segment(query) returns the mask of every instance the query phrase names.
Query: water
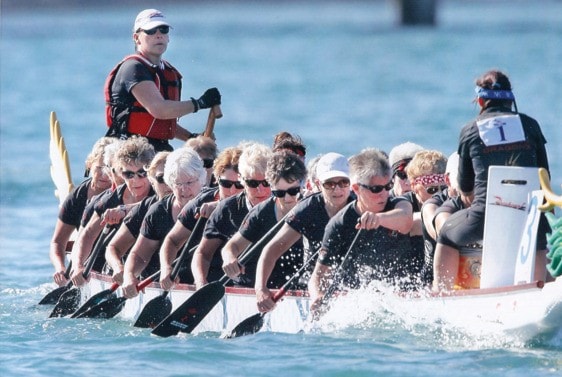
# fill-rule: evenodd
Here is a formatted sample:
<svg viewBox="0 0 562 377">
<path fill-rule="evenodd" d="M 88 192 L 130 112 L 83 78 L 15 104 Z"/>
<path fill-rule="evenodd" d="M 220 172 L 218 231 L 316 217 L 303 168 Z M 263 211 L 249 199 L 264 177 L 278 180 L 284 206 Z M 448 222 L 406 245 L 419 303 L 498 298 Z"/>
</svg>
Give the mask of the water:
<svg viewBox="0 0 562 377">
<path fill-rule="evenodd" d="M 1 125 L 0 282 L 0 368 L 5 376 L 77 376 L 110 374 L 127 370 L 128 374 L 172 376 L 274 375 L 317 376 L 473 376 L 560 376 L 562 343 L 560 334 L 552 339 L 525 344 L 494 334 L 465 333 L 439 322 L 410 322 L 373 304 L 348 308 L 355 320 L 342 320 L 317 332 L 294 335 L 264 333 L 231 341 L 219 340 L 216 334 L 158 339 L 124 321 L 46 319 L 51 309 L 35 305 L 52 287 L 48 247 L 58 208 L 48 170 L 49 111 L 56 111 L 68 146 L 74 182 L 79 183 L 85 157 L 93 142 L 104 133 L 103 81 L 114 64 L 132 49 L 130 30 L 134 16 L 142 8 L 121 6 L 114 8 L 3 10 L 2 21 L 0 120 Z M 199 96 L 207 87 L 218 86 L 222 93 L 224 118 L 217 121 L 215 132 L 220 149 L 248 139 L 271 143 L 273 135 L 284 129 L 301 136 L 308 146 L 309 156 L 330 151 L 351 155 L 370 145 L 387 151 L 407 139 L 448 154 L 455 150 L 460 127 L 476 113 L 473 101 L 473 79 L 488 68 L 499 67 L 510 75 L 520 110 L 539 120 L 547 140 L 555 190 L 562 182 L 560 117 L 562 113 L 562 1 L 441 1 L 437 28 L 397 28 L 392 2 L 209 2 L 161 6 L 174 26 L 167 57 L 184 75 L 184 96 Z M 191 130 L 202 130 L 207 119 L 204 111 L 179 122 Z"/>
</svg>

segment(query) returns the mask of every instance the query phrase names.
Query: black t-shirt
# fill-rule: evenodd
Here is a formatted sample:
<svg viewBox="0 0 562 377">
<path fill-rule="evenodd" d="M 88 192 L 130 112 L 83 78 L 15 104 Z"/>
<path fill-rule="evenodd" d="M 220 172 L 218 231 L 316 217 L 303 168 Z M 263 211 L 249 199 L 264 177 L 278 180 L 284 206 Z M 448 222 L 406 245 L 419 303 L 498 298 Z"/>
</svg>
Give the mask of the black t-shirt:
<svg viewBox="0 0 562 377">
<path fill-rule="evenodd" d="M 504 107 L 488 108 L 473 121 L 467 124 L 461 131 L 459 141 L 459 164 L 458 179 L 461 192 L 470 192 L 474 190 L 474 199 L 471 206 L 472 210 L 484 211 L 486 203 L 486 194 L 488 179 L 488 168 L 493 165 L 505 166 L 542 167 L 548 170 L 548 161 L 545 146 L 546 142 L 539 125 L 535 120 L 524 114 L 517 114 Z M 478 124 L 491 118 L 496 118 L 495 127 L 485 127 Z M 507 123 L 500 117 L 512 116 L 520 118 L 520 125 L 514 122 Z M 487 143 L 481 137 L 489 136 Z"/>
<path fill-rule="evenodd" d="M 153 75 L 145 65 L 136 59 L 126 59 L 117 72 L 111 89 L 111 98 L 113 102 L 122 104 L 131 105 L 135 102 L 135 99 L 131 92 L 132 88 L 137 84 L 143 81 L 154 81 Z"/>
<path fill-rule="evenodd" d="M 371 230 L 364 230 L 358 239 L 344 268 L 342 276 L 344 284 L 354 288 L 374 280 L 384 280 L 403 288 L 410 287 L 417 280 L 421 264 L 418 256 L 413 250 L 410 243 L 409 236 L 383 227 Z M 337 269 L 352 243 L 357 231 L 355 227 L 360 217 L 355 208 L 357 202 L 352 202 L 334 216 L 327 225 L 318 262 Z M 397 203 L 406 199 L 399 197 L 390 197 L 382 213 L 394 209 Z"/>
<path fill-rule="evenodd" d="M 94 196 L 89 200 L 86 205 L 82 214 L 82 217 L 80 222 L 80 226 L 85 227 L 89 221 L 93 214 L 96 206 L 100 201 L 105 200 L 105 197 L 111 196 L 113 192 L 113 189 L 107 189 L 101 193 Z"/>
<path fill-rule="evenodd" d="M 224 274 L 222 267 L 222 257 L 220 251 L 224 245 L 238 230 L 244 218 L 248 213 L 248 208 L 246 202 L 246 196 L 244 192 L 220 201 L 208 220 L 204 231 L 203 236 L 209 239 L 218 239 L 222 241 L 222 245 L 214 253 L 210 266 L 207 278 L 208 281 L 214 281 L 220 279 Z"/>
<path fill-rule="evenodd" d="M 177 220 L 180 221 L 185 228 L 191 231 L 193 230 L 197 221 L 196 216 L 202 204 L 215 201 L 217 200 L 218 192 L 219 188 L 205 188 L 194 198 L 187 203 L 181 210 Z"/>
<path fill-rule="evenodd" d="M 272 197 L 251 209 L 241 224 L 239 231 L 242 236 L 254 244 L 260 240 L 271 229 L 277 224 L 275 209 L 275 203 L 276 199 Z M 268 287 L 273 288 L 279 288 L 303 265 L 303 257 L 302 242 L 298 241 L 286 252 L 278 259 L 267 283 Z M 254 257 L 250 259 L 245 265 L 245 277 L 240 282 L 244 285 L 254 287 L 257 262 L 262 251 Z"/>
<path fill-rule="evenodd" d="M 72 190 L 72 191 L 65 199 L 59 211 L 58 217 L 63 223 L 74 226 L 77 230 L 79 228 L 83 213 L 88 201 L 88 189 L 91 184 L 92 178 L 90 177 L 85 180 Z"/>
<path fill-rule="evenodd" d="M 292 228 L 306 238 L 304 257 L 307 261 L 320 246 L 324 235 L 325 228 L 330 219 L 325 207 L 325 202 L 322 193 L 315 193 L 305 198 L 294 207 L 289 213 L 285 221 Z M 354 200 L 351 195 L 348 200 L 348 203 Z"/>
</svg>

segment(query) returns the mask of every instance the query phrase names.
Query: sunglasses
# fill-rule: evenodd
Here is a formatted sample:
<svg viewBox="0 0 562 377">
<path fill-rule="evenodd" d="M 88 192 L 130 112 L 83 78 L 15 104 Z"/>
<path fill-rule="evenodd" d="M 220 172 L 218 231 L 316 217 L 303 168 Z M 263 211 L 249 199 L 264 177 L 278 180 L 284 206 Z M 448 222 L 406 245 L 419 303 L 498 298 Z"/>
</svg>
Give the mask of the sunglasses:
<svg viewBox="0 0 562 377">
<path fill-rule="evenodd" d="M 232 187 L 233 184 L 238 190 L 240 190 L 244 188 L 244 185 L 241 183 L 237 181 L 229 181 L 228 179 L 224 179 L 220 178 L 219 181 L 219 185 L 221 185 L 223 187 L 228 189 Z"/>
<path fill-rule="evenodd" d="M 147 176 L 147 171 L 143 169 L 141 169 L 135 172 L 126 170 L 125 170 L 121 172 L 122 176 L 126 179 L 132 179 L 135 175 L 139 178 L 146 178 Z"/>
<path fill-rule="evenodd" d="M 274 197 L 281 198 L 286 197 L 284 196 L 288 193 L 290 196 L 294 196 L 300 193 L 301 188 L 300 187 L 293 187 L 286 190 L 272 190 L 271 192 Z"/>
<path fill-rule="evenodd" d="M 265 180 L 258 180 L 248 179 L 244 179 L 244 180 L 249 187 L 254 189 L 258 187 L 260 184 L 264 187 L 268 187 L 271 185 Z"/>
<path fill-rule="evenodd" d="M 437 192 L 441 192 L 445 190 L 448 187 L 446 186 L 430 186 L 428 187 L 424 187 L 427 193 L 431 195 L 433 195 L 437 193 Z"/>
<path fill-rule="evenodd" d="M 343 179 L 337 182 L 331 181 L 329 181 L 323 182 L 322 185 L 325 189 L 330 190 L 335 190 L 336 186 L 340 188 L 344 188 L 349 187 L 350 183 L 350 181 L 346 179 Z"/>
<path fill-rule="evenodd" d="M 214 163 L 214 159 L 210 158 L 206 159 L 202 159 L 204 168 L 212 168 Z"/>
<path fill-rule="evenodd" d="M 158 31 L 163 34 L 168 34 L 169 32 L 169 26 L 160 26 L 147 30 L 140 30 L 142 31 L 146 34 L 149 35 L 153 35 Z"/>
<path fill-rule="evenodd" d="M 160 184 L 164 184 L 165 183 L 164 178 L 164 176 L 162 175 L 158 175 L 153 178 Z"/>
<path fill-rule="evenodd" d="M 408 179 L 407 177 L 407 173 L 405 171 L 401 170 L 397 170 L 394 175 L 399 177 L 400 179 L 404 180 Z"/>
<path fill-rule="evenodd" d="M 392 181 L 384 185 L 373 185 L 371 186 L 359 183 L 359 186 L 364 188 L 376 194 L 382 192 L 383 190 L 390 191 L 393 187 L 393 183 Z"/>
</svg>

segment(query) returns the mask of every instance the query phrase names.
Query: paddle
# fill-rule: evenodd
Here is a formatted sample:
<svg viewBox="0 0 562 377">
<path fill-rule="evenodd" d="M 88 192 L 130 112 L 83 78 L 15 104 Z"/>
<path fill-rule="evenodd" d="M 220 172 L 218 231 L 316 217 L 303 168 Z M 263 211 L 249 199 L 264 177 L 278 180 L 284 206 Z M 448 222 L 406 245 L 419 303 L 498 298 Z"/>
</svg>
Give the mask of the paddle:
<svg viewBox="0 0 562 377">
<path fill-rule="evenodd" d="M 67 291 L 62 294 L 50 315 L 49 318 L 66 316 L 73 313 L 78 307 L 80 303 L 81 295 L 80 288 L 74 287 L 72 281 L 69 281 L 65 287 L 67 287 Z M 86 279 L 87 278 L 96 260 L 98 255 L 103 248 L 107 246 L 112 237 L 117 230 L 116 228 L 105 227 L 102 233 L 98 239 L 90 256 L 82 276 Z"/>
<path fill-rule="evenodd" d="M 114 282 L 110 288 L 97 293 L 91 297 L 71 315 L 70 318 L 77 318 L 81 316 L 85 312 L 105 299 L 115 291 L 119 287 L 119 283 Z"/>
<path fill-rule="evenodd" d="M 154 298 L 145 305 L 142 311 L 134 324 L 135 327 L 148 328 L 148 327 L 153 328 L 171 313 L 172 309 L 172 303 L 168 296 L 169 291 L 164 291 L 162 294 Z M 179 273 L 185 259 L 195 251 L 197 247 L 192 245 L 194 243 L 201 238 L 201 234 L 208 219 L 201 216 L 197 221 L 192 232 L 183 249 L 181 252 L 178 263 L 174 267 L 170 276 L 170 280 L 174 281 Z"/>
<path fill-rule="evenodd" d="M 263 319 L 266 314 L 265 312 L 259 312 L 247 318 L 241 322 L 229 333 L 220 338 L 229 339 L 246 335 L 251 335 L 257 333 L 263 326 Z M 273 302 L 277 302 L 285 295 L 296 279 L 300 277 L 302 273 L 316 257 L 320 251 L 316 251 L 314 255 L 308 259 L 298 271 L 294 273 L 288 281 L 276 292 L 272 298 Z"/>
<path fill-rule="evenodd" d="M 204 136 L 213 138 L 214 140 L 213 133 L 215 123 L 215 119 L 219 119 L 223 116 L 220 105 L 215 105 L 210 109 L 207 122 L 206 127 L 203 133 Z"/>
<path fill-rule="evenodd" d="M 202 287 L 191 295 L 187 300 L 153 329 L 152 334 L 164 337 L 175 335 L 180 331 L 190 333 L 204 318 L 221 299 L 225 293 L 225 286 L 231 279 L 225 274 L 220 280 L 209 283 Z M 255 244 L 247 249 L 239 259 L 239 264 L 242 266 L 261 251 L 261 250 L 284 224 L 284 217 Z"/>
<path fill-rule="evenodd" d="M 69 289 L 68 284 L 63 286 L 54 289 L 43 297 L 41 301 L 37 305 L 52 305 L 56 304 L 59 299 L 61 295 Z M 71 270 L 72 265 L 70 261 L 64 273 L 65 278 L 68 280 Z"/>
<path fill-rule="evenodd" d="M 120 286 L 115 282 L 110 289 L 100 292 L 101 293 L 107 292 L 104 296 L 100 296 L 96 303 L 92 303 L 89 307 L 85 308 L 79 315 L 73 314 L 72 318 L 112 318 L 120 313 L 125 304 L 127 298 L 123 296 L 117 297 L 113 292 Z M 160 274 L 160 270 L 159 270 L 143 280 L 136 287 L 138 291 L 140 291 L 159 278 Z"/>
<path fill-rule="evenodd" d="M 345 255 L 344 256 L 335 273 L 331 284 L 326 291 L 313 315 L 313 320 L 318 320 L 320 316 L 327 312 L 329 308 L 328 304 L 334 293 L 338 288 L 343 278 L 343 273 L 348 263 L 353 250 L 363 230 L 361 227 L 357 232 Z"/>
</svg>

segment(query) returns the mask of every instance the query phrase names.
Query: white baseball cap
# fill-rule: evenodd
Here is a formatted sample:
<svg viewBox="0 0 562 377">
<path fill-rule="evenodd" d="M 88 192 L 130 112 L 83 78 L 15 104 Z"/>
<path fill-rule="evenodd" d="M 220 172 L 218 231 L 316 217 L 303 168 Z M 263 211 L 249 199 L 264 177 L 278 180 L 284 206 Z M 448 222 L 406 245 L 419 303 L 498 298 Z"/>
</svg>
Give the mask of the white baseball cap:
<svg viewBox="0 0 562 377">
<path fill-rule="evenodd" d="M 149 30 L 159 26 L 163 26 L 163 25 L 171 27 L 167 21 L 165 16 L 161 11 L 154 9 L 145 9 L 138 14 L 135 20 L 134 25 L 133 32 L 136 32 L 140 29 L 145 30 Z"/>
<path fill-rule="evenodd" d="M 349 166 L 347 158 L 339 153 L 329 152 L 322 156 L 318 161 L 316 168 L 317 178 L 322 182 L 335 177 L 344 177 L 349 179 Z"/>
</svg>

